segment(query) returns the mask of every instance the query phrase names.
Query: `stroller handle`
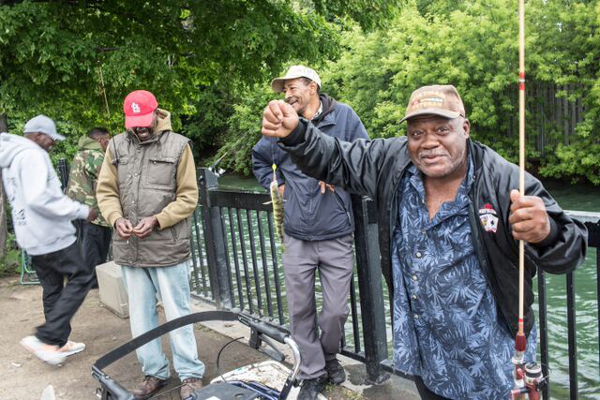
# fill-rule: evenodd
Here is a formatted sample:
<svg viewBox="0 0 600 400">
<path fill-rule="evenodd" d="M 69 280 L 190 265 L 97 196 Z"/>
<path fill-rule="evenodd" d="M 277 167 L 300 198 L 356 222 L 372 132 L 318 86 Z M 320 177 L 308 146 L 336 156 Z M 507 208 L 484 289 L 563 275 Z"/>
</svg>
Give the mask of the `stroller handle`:
<svg viewBox="0 0 600 400">
<path fill-rule="evenodd" d="M 287 398 L 295 382 L 301 366 L 302 358 L 298 345 L 292 338 L 289 333 L 283 331 L 265 322 L 246 314 L 240 314 L 238 316 L 238 320 L 252 329 L 256 330 L 260 334 L 264 335 L 288 346 L 292 351 L 294 358 L 294 365 L 291 373 L 286 380 L 280 394 L 279 399 L 283 400 Z"/>
<path fill-rule="evenodd" d="M 252 317 L 246 314 L 239 313 L 238 320 L 245 325 L 249 326 L 250 328 L 254 329 L 260 333 L 272 338 L 282 344 L 286 344 L 286 339 L 289 335 L 288 333 L 283 331 L 260 320 Z"/>
<path fill-rule="evenodd" d="M 120 400 L 135 400 L 134 395 L 130 392 L 125 389 L 117 382 L 109 376 L 105 374 L 94 365 L 92 368 L 92 376 L 99 381 L 103 388 L 111 394 L 111 399 Z"/>
<path fill-rule="evenodd" d="M 217 320 L 222 321 L 231 321 L 238 320 L 245 325 L 255 330 L 260 334 L 273 339 L 288 346 L 292 350 L 294 358 L 294 367 L 289 375 L 279 396 L 280 400 L 286 399 L 299 371 L 301 362 L 301 355 L 297 343 L 290 337 L 289 333 L 247 314 L 242 314 L 226 311 L 207 311 L 188 315 L 172 320 L 137 337 L 115 349 L 98 359 L 92 367 L 92 375 L 102 386 L 103 399 L 120 400 L 134 400 L 133 394 L 124 388 L 115 380 L 103 372 L 104 368 L 149 342 L 167 333 L 183 326 L 198 322 Z"/>
<path fill-rule="evenodd" d="M 297 343 L 290 337 L 286 337 L 285 339 L 285 343 L 292 349 L 294 356 L 294 367 L 292 371 L 292 376 L 291 374 L 290 379 L 293 383 L 294 382 L 298 374 L 300 368 L 301 362 L 301 354 Z"/>
</svg>

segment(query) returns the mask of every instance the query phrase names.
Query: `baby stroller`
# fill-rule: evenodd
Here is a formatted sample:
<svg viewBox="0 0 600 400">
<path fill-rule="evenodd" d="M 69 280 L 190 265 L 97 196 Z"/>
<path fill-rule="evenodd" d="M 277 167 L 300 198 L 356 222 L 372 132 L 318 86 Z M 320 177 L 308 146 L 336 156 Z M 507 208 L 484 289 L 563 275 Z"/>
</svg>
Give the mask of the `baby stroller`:
<svg viewBox="0 0 600 400">
<path fill-rule="evenodd" d="M 238 380 L 230 380 L 212 383 L 197 390 L 185 400 L 206 400 L 210 399 L 231 400 L 249 400 L 256 399 L 273 400 L 286 399 L 295 381 L 300 367 L 301 357 L 297 344 L 287 333 L 265 322 L 246 314 L 223 311 L 211 311 L 191 314 L 168 322 L 136 338 L 103 356 L 92 367 L 92 375 L 100 384 L 97 394 L 101 400 L 134 400 L 133 394 L 104 372 L 104 368 L 149 342 L 171 331 L 186 325 L 199 322 L 219 320 L 224 321 L 239 321 L 251 328 L 250 346 L 256 348 L 260 347 L 261 342 L 268 344 L 275 352 L 275 357 L 269 352 L 263 352 L 281 362 L 285 358 L 269 339 L 288 345 L 294 355 L 294 365 L 280 391 L 255 381 L 242 379 Z M 150 399 L 166 399 L 171 398 L 168 392 L 179 388 L 175 388 L 155 395 Z"/>
</svg>

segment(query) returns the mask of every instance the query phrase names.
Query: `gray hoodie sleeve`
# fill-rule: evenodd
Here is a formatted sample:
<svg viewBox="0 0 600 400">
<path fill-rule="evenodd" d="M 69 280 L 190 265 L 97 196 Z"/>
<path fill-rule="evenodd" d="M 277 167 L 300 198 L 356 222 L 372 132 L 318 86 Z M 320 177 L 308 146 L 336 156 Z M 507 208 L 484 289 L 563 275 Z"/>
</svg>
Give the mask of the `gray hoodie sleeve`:
<svg viewBox="0 0 600 400">
<path fill-rule="evenodd" d="M 47 217 L 64 218 L 71 220 L 78 219 L 86 219 L 89 214 L 89 207 L 81 203 L 72 200 L 61 191 L 55 171 L 50 170 L 51 167 L 43 155 L 37 151 L 26 151 L 17 156 L 20 160 L 15 159 L 15 161 L 29 164 L 25 167 L 19 168 L 21 182 L 23 182 L 23 187 L 22 192 L 24 200 L 32 210 L 39 214 Z"/>
</svg>

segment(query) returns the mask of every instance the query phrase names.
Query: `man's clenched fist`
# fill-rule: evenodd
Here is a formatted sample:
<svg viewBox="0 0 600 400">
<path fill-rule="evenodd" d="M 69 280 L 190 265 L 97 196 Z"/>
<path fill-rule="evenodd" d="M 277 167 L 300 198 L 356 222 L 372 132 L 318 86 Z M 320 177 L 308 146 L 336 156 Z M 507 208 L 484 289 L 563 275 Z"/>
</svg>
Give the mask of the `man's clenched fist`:
<svg viewBox="0 0 600 400">
<path fill-rule="evenodd" d="M 270 102 L 263 113 L 262 128 L 261 133 L 266 136 L 278 138 L 282 138 L 287 136 L 297 127 L 299 119 L 298 115 L 291 105 L 281 100 L 275 100 Z"/>
</svg>

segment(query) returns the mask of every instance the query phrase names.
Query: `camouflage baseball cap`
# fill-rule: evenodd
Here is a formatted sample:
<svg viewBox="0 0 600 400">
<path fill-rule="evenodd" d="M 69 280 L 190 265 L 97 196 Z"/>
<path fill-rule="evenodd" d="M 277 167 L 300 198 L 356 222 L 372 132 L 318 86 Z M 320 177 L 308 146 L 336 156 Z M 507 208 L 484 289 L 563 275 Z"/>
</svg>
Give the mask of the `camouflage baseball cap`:
<svg viewBox="0 0 600 400">
<path fill-rule="evenodd" d="M 453 85 L 433 85 L 429 86 L 424 86 L 416 90 L 412 93 L 407 106 L 404 118 L 399 122 L 401 123 L 411 118 L 421 115 L 436 115 L 451 119 L 460 116 L 465 117 L 465 111 L 463 103 L 457 90 Z"/>
</svg>

